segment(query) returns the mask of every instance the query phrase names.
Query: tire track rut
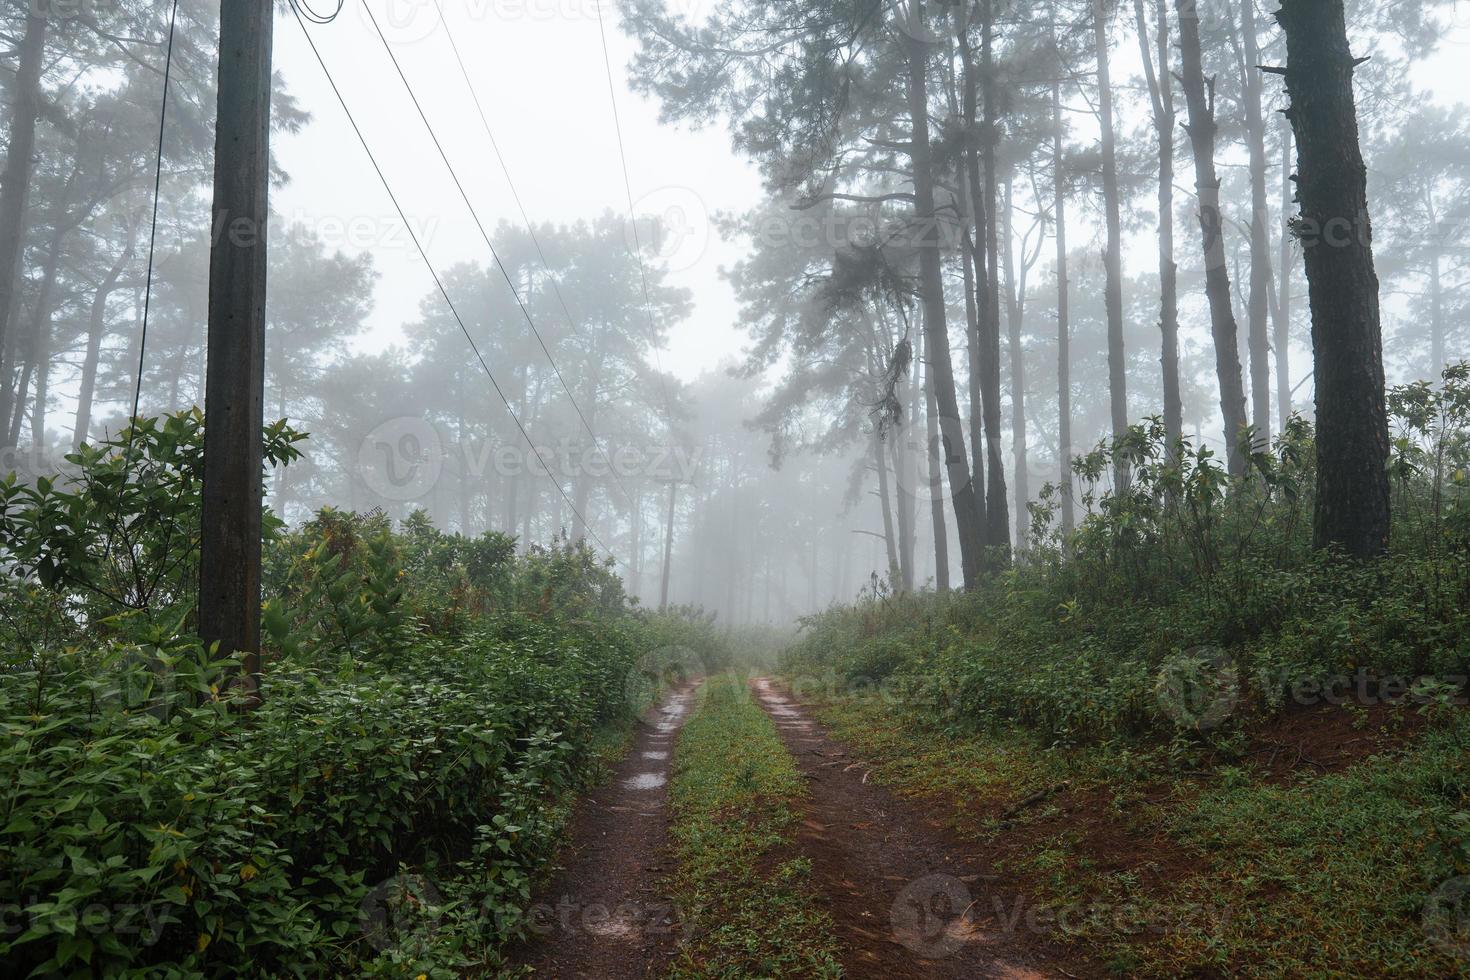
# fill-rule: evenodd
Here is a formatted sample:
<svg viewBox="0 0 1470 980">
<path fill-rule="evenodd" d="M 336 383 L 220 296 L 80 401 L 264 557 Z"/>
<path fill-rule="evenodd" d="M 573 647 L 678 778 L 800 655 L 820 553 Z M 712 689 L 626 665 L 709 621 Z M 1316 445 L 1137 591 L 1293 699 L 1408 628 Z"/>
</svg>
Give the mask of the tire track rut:
<svg viewBox="0 0 1470 980">
<path fill-rule="evenodd" d="M 535 977 L 577 980 L 594 977 L 615 980 L 662 976 L 677 948 L 682 929 L 672 901 L 661 887 L 673 863 L 668 851 L 670 819 L 667 796 L 675 740 L 691 710 L 697 686 L 691 683 L 673 692 L 639 724 L 632 748 L 607 781 L 580 801 L 570 827 L 569 844 L 560 857 L 561 867 L 532 909 L 532 940 L 515 960 L 532 968 Z"/>
<path fill-rule="evenodd" d="M 869 783 L 867 767 L 834 741 L 768 678 L 753 681 L 754 695 L 773 720 L 808 783 L 809 798 L 796 845 L 812 862 L 816 884 L 824 892 L 844 949 L 844 968 L 849 978 L 1004 978 L 1022 980 L 1064 975 L 1042 965 L 1048 956 L 1000 928 L 988 902 L 996 878 L 945 837 L 919 805 L 897 799 L 883 788 Z"/>
</svg>

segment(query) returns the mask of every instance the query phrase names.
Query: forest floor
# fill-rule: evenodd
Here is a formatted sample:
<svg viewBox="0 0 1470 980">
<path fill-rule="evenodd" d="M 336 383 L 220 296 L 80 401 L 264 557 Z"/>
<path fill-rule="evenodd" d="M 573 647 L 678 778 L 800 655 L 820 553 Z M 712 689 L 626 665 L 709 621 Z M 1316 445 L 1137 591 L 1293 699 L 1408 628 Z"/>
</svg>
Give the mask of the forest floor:
<svg viewBox="0 0 1470 980">
<path fill-rule="evenodd" d="M 539 977 L 1013 978 L 1131 976 L 1465 976 L 1463 952 L 1436 941 L 1416 895 L 1419 860 L 1436 835 L 1417 802 L 1434 780 L 1455 780 L 1466 762 L 1462 730 L 1398 705 L 1289 711 L 1251 732 L 1230 758 L 1183 759 L 1108 748 L 1053 750 L 996 736 L 943 734 L 910 724 L 901 708 L 867 699 L 799 700 L 776 681 L 725 676 L 677 692 L 610 782 L 583 806 L 563 872 L 545 894 L 564 908 L 527 962 Z M 672 791 L 639 782 L 671 779 Z"/>
<path fill-rule="evenodd" d="M 1429 870 L 1434 850 L 1459 846 L 1453 819 L 1441 820 L 1445 797 L 1455 798 L 1470 766 L 1470 721 L 1462 711 L 1431 719 L 1408 703 L 1294 708 L 1244 733 L 1228 754 L 1197 753 L 1171 745 L 1048 749 L 1018 736 L 944 733 L 918 723 L 904 708 L 869 698 L 821 700 L 803 707 L 864 761 L 874 782 L 921 811 L 998 877 L 984 885 L 984 901 L 1004 910 L 1009 927 L 1056 956 L 1039 964 L 1074 976 L 1438 977 L 1470 975 L 1465 913 Z"/>
</svg>

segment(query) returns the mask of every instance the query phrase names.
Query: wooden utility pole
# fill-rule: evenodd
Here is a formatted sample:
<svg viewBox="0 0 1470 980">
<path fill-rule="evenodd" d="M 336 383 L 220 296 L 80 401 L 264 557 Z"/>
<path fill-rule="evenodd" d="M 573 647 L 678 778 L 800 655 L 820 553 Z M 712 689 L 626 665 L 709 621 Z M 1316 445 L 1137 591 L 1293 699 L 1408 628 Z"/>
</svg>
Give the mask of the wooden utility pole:
<svg viewBox="0 0 1470 980">
<path fill-rule="evenodd" d="M 243 654 L 243 686 L 248 696 L 259 696 L 263 475 L 263 410 L 272 55 L 273 0 L 222 0 L 220 54 L 205 408 L 206 421 L 200 580 L 200 634 L 206 643 L 218 643 L 220 655 Z"/>
</svg>

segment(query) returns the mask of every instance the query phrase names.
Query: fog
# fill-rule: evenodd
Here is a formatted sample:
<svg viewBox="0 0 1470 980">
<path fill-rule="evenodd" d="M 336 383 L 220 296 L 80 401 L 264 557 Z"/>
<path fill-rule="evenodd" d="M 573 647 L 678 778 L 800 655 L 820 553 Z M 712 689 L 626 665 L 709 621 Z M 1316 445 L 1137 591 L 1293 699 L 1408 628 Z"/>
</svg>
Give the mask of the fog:
<svg viewBox="0 0 1470 980">
<path fill-rule="evenodd" d="M 278 8 L 266 414 L 310 435 L 303 460 L 267 477 L 271 508 L 290 523 L 328 507 L 405 518 L 420 510 L 447 531 L 513 534 L 522 548 L 584 538 L 648 605 L 697 605 L 733 624 L 786 624 L 857 594 L 957 584 L 961 575 L 952 481 L 935 481 L 938 437 L 928 430 L 932 353 L 919 343 L 918 264 L 900 242 L 881 261 L 898 283 L 859 267 L 875 250 L 854 228 L 910 225 L 912 180 L 876 142 L 903 133 L 903 73 L 888 41 L 904 37 L 904 4 L 887 4 L 827 142 L 772 144 L 811 121 L 751 86 L 782 57 L 713 78 L 669 37 L 672 23 L 711 49 L 744 37 L 727 16 L 747 3 L 566 0 L 348 0 L 333 20 Z M 55 13 L 39 85 L 42 102 L 23 224 L 0 229 L 22 242 L 3 355 L 5 467 L 39 476 L 80 442 L 122 429 L 137 391 L 143 416 L 187 410 L 203 402 L 217 3 L 182 0 L 170 74 L 157 233 L 148 280 L 154 166 L 170 9 L 166 2 L 92 0 Z M 1030 505 L 1063 479 L 1062 460 L 1111 436 L 1105 218 L 1089 3 L 1005 4 L 996 43 L 999 319 L 998 416 L 985 448 L 1003 475 L 1005 545 L 1024 549 Z M 1470 30 L 1462 3 L 1383 4 L 1350 2 L 1353 53 L 1372 55 L 1357 81 L 1383 298 L 1389 382 L 1428 378 L 1465 355 L 1470 133 L 1462 104 Z M 1214 81 L 1223 234 L 1248 407 L 1268 379 L 1266 428 L 1313 410 L 1311 321 L 1298 241 L 1284 237 L 1282 83 L 1263 76 L 1264 135 L 1253 163 L 1236 3 L 1201 5 L 1204 69 Z M 1108 22 L 1122 217 L 1123 331 L 1130 421 L 1161 415 L 1157 140 L 1132 3 L 1123 2 Z M 1226 454 L 1190 140 L 1176 125 L 1174 198 L 1183 432 Z M 1051 86 L 1060 73 L 1069 266 L 1071 441 L 1059 426 L 1057 265 Z M 942 204 L 963 212 L 949 133 L 960 113 L 959 55 L 936 36 L 930 102 Z M 945 303 L 966 448 L 980 444 L 968 401 L 971 358 L 964 253 L 957 237 L 943 245 Z M 1 16 L 6 155 L 11 157 L 27 11 L 12 3 Z M 1269 360 L 1249 349 L 1253 257 L 1270 275 Z M 1252 254 L 1252 175 L 1265 165 L 1264 254 Z M 1257 5 L 1262 62 L 1283 57 L 1271 4 Z M 335 93 L 355 116 L 370 158 Z M 400 218 L 372 160 L 404 209 Z"/>
</svg>

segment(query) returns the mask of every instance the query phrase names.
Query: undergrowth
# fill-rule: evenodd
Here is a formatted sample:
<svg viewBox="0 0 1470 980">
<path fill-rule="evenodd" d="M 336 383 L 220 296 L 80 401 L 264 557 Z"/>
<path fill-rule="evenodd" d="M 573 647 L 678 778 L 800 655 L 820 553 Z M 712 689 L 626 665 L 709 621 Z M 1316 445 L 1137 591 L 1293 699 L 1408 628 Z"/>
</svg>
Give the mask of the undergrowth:
<svg viewBox="0 0 1470 980">
<path fill-rule="evenodd" d="M 1462 902 L 1470 885 L 1470 825 L 1463 806 L 1470 785 L 1470 715 L 1443 714 L 1403 747 L 1372 754 L 1342 771 L 1271 778 L 1251 762 L 1182 769 L 1168 748 L 1116 745 L 1069 749 L 1046 748 L 1032 738 L 991 731 L 963 734 L 941 732 L 901 706 L 849 695 L 816 704 L 817 718 L 873 765 L 874 781 L 934 808 L 999 876 L 994 892 L 977 898 L 987 910 L 1045 909 L 1014 927 L 1040 922 L 1037 939 L 1069 945 L 1112 974 L 1132 976 L 1228 975 L 1249 977 L 1450 976 L 1462 974 L 1467 951 Z M 1388 715 L 1390 729 L 1409 721 Z"/>
<path fill-rule="evenodd" d="M 641 612 L 608 566 L 578 545 L 520 549 L 510 537 L 446 535 L 418 516 L 397 527 L 381 516 L 326 512 L 292 531 L 267 516 L 264 672 L 259 705 L 247 700 L 239 660 L 203 646 L 195 633 L 203 418 L 189 413 L 143 423 L 114 441 L 75 453 L 69 475 L 34 485 L 0 484 L 0 639 L 0 725 L 0 959 L 14 976 L 460 976 L 496 970 L 502 946 L 523 934 L 532 888 L 552 860 L 574 793 L 587 784 L 648 693 L 642 679 L 680 668 L 665 651 L 688 651 L 718 663 L 722 648 L 706 617 Z M 279 465 L 295 459 L 300 436 L 275 425 L 266 432 L 268 458 Z"/>
<path fill-rule="evenodd" d="M 1470 670 L 1470 374 L 1464 365 L 1446 372 L 1443 389 L 1415 385 L 1395 391 L 1395 549 L 1377 562 L 1352 562 L 1312 548 L 1310 527 L 1316 476 L 1311 428 L 1297 419 L 1271 448 L 1252 451 L 1250 476 L 1232 483 L 1207 448 L 1168 444 L 1161 425 L 1152 422 L 1076 462 L 1086 519 L 1069 535 L 1056 524 L 1059 489 L 1049 487 L 1034 509 L 1029 545 L 1010 567 L 984 578 L 971 593 L 899 594 L 880 587 L 856 602 L 808 618 L 784 662 L 785 671 L 846 687 L 883 682 L 910 702 L 920 699 L 959 728 L 1018 725 L 1057 745 L 1140 736 L 1219 735 L 1286 704 L 1361 689 L 1371 696 L 1399 696 L 1423 678 L 1460 685 Z M 1103 488 L 1101 482 L 1124 460 L 1133 477 L 1124 491 Z"/>
<path fill-rule="evenodd" d="M 949 801 L 957 829 L 991 849 L 995 866 L 1051 906 L 1075 911 L 1067 936 L 1121 974 L 1223 973 L 1253 976 L 1443 976 L 1463 971 L 1470 940 L 1463 911 L 1470 883 L 1470 820 L 1465 683 L 1470 667 L 1470 368 L 1447 370 L 1441 385 L 1415 384 L 1392 392 L 1394 547 L 1382 558 L 1362 563 L 1312 549 L 1315 473 L 1312 429 L 1297 419 L 1271 448 L 1253 447 L 1248 477 L 1231 481 L 1206 449 L 1168 444 L 1159 424 L 1142 426 L 1075 463 L 1084 520 L 1069 534 L 1057 525 L 1059 488 L 1049 488 L 1035 507 L 1028 546 L 966 594 L 899 594 L 879 585 L 855 602 L 809 618 L 781 666 L 796 693 L 825 704 L 823 720 L 878 762 L 877 776 L 902 792 Z M 1259 730 L 1327 713 L 1344 729 L 1384 718 L 1423 735 L 1391 738 L 1342 770 L 1275 771 L 1251 752 Z M 1167 928 L 1124 929 L 1104 912 L 1139 907 L 1160 911 Z M 1102 485 L 1119 462 L 1133 477 L 1122 492 Z"/>
</svg>

